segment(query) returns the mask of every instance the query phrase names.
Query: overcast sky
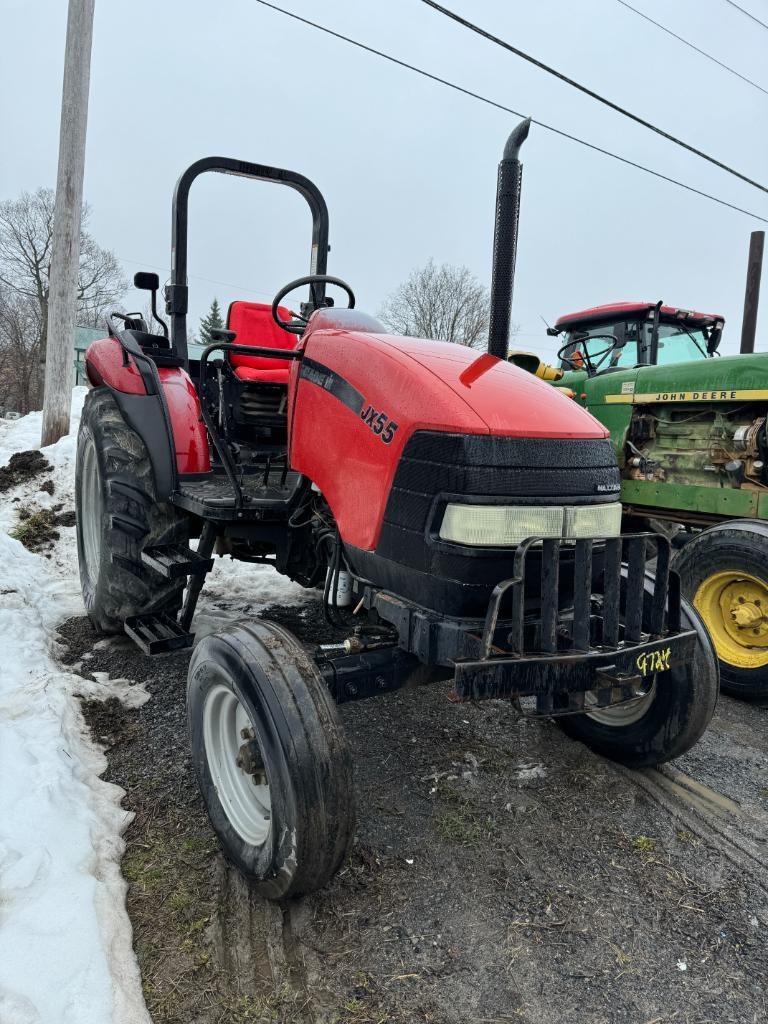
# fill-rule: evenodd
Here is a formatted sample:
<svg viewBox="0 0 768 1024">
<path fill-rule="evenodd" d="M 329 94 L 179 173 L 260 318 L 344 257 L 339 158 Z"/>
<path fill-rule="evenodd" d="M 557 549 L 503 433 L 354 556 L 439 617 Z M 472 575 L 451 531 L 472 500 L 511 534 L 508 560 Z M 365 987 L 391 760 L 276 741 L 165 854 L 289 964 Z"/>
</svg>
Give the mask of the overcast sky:
<svg viewBox="0 0 768 1024">
<path fill-rule="evenodd" d="M 331 223 L 329 271 L 351 282 L 360 307 L 375 313 L 386 294 L 427 258 L 465 265 L 489 283 L 496 167 L 513 118 L 245 0 L 96 0 L 85 188 L 95 238 L 123 258 L 127 275 L 142 267 L 168 272 L 170 243 L 170 203 L 174 182 L 185 166 L 203 155 L 226 155 L 291 168 L 312 178 L 327 197 Z M 725 349 L 738 349 L 749 232 L 764 225 L 534 127 L 523 150 L 524 188 L 513 318 L 522 326 L 518 346 L 553 351 L 541 321 L 590 305 L 624 299 L 664 302 L 726 315 Z M 768 181 L 768 97 L 673 40 L 613 0 L 453 1 L 446 5 L 759 181 Z M 284 0 L 282 5 L 474 90 L 768 218 L 768 196 L 672 145 L 412 0 Z M 289 190 L 211 174 L 194 185 L 191 204 L 190 257 L 192 328 L 215 294 L 223 305 L 236 298 L 267 301 L 281 285 L 309 269 L 309 218 L 302 199 Z M 0 64 L 0 199 L 55 182 L 67 0 L 0 0 L 3 52 Z M 722 0 L 635 0 L 633 5 L 768 88 L 768 33 Z M 764 283 L 757 347 L 768 348 L 768 281 Z M 767 22 L 767 0 L 740 0 Z"/>
</svg>

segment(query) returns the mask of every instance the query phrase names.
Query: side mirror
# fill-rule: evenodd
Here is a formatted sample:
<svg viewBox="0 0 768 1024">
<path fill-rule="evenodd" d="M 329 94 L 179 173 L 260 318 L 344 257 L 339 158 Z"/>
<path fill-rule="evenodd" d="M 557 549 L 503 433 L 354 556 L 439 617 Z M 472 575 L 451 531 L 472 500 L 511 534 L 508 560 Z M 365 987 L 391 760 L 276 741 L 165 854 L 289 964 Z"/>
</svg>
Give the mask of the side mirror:
<svg viewBox="0 0 768 1024">
<path fill-rule="evenodd" d="M 159 290 L 159 278 L 158 274 L 149 272 L 136 272 L 133 281 L 135 288 L 140 290 L 155 291 Z"/>
<path fill-rule="evenodd" d="M 151 292 L 151 304 L 152 318 L 160 325 L 163 332 L 163 336 L 168 340 L 169 334 L 167 325 L 159 316 L 156 308 L 157 292 L 159 288 L 159 277 L 157 273 L 147 272 L 137 272 L 134 276 L 134 286 L 140 290 L 146 290 Z"/>
</svg>

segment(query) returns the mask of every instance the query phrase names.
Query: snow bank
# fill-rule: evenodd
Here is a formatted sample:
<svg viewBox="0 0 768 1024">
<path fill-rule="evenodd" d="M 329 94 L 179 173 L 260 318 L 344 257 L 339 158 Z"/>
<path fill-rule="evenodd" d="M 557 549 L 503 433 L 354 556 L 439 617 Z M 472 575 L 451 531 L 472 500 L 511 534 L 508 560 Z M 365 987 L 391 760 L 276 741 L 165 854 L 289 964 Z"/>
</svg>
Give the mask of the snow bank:
<svg viewBox="0 0 768 1024">
<path fill-rule="evenodd" d="M 71 673 L 62 672 L 54 661 L 54 628 L 65 618 L 83 612 L 77 579 L 74 528 L 64 528 L 50 559 L 31 553 L 8 535 L 18 505 L 15 496 L 42 506 L 60 502 L 72 509 L 76 429 L 85 389 L 77 388 L 74 395 L 71 434 L 43 451 L 53 468 L 54 496 L 36 490 L 42 478 L 3 495 L 0 517 L 0 653 L 3 661 L 0 676 L 0 1023 L 9 1024 L 144 1024 L 149 1021 L 131 943 L 131 929 L 125 908 L 125 884 L 118 869 L 123 846 L 120 836 L 130 816 L 120 807 L 122 790 L 98 778 L 107 761 L 86 735 L 75 693 L 87 691 L 100 697 L 112 695 L 107 683 L 88 682 Z M 39 447 L 40 413 L 13 422 L 0 421 L 0 466 L 15 452 Z"/>
<path fill-rule="evenodd" d="M 31 553 L 9 536 L 20 504 L 74 508 L 74 472 L 77 428 L 86 388 L 74 389 L 70 434 L 43 451 L 53 470 L 0 496 L 0 837 L 0 1024 L 149 1024 L 133 949 L 131 926 L 125 908 L 126 886 L 118 869 L 124 846 L 121 836 L 131 816 L 120 807 L 123 790 L 100 779 L 107 761 L 87 734 L 75 694 L 117 698 L 134 707 L 148 695 L 125 679 L 83 678 L 55 664 L 55 626 L 70 616 L 84 614 L 79 589 L 74 528 L 59 528 L 61 536 L 48 556 Z M 217 559 L 202 596 L 194 627 L 199 637 L 273 603 L 298 604 L 309 594 L 267 566 Z M 33 413 L 17 421 L 0 421 L 0 467 L 16 452 L 40 447 L 41 413 Z M 49 477 L 55 483 L 53 496 L 38 488 Z"/>
</svg>

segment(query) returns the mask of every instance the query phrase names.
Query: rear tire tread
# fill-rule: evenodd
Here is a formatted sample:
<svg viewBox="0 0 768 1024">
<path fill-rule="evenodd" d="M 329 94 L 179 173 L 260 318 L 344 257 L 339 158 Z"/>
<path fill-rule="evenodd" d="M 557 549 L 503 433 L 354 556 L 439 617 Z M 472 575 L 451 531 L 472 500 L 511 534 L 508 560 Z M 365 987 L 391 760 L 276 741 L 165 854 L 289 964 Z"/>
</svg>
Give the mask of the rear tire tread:
<svg viewBox="0 0 768 1024">
<path fill-rule="evenodd" d="M 109 389 L 101 387 L 90 391 L 86 398 L 78 440 L 78 477 L 86 444 L 95 443 L 104 505 L 101 529 L 102 557 L 97 581 L 89 580 L 78 528 L 78 541 L 81 582 L 87 612 L 96 628 L 105 633 L 122 632 L 126 618 L 136 615 L 164 612 L 174 617 L 181 605 L 185 579 L 167 580 L 140 561 L 142 548 L 188 543 L 189 529 L 187 518 L 171 505 L 157 502 L 151 460 L 142 439 L 127 426 Z M 82 508 L 78 486 L 78 520 L 89 512 Z"/>
</svg>

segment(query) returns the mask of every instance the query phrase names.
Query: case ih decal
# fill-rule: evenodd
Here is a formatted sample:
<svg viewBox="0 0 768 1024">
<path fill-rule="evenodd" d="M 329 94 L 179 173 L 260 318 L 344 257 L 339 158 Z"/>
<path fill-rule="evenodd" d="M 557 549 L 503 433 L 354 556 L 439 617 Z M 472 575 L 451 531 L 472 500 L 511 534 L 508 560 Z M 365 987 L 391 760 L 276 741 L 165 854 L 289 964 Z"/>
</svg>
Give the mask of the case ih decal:
<svg viewBox="0 0 768 1024">
<path fill-rule="evenodd" d="M 377 410 L 365 400 L 362 394 L 345 379 L 325 365 L 308 357 L 303 357 L 299 378 L 306 380 L 327 391 L 353 411 L 385 444 L 390 444 L 399 426 L 386 413 Z"/>
<path fill-rule="evenodd" d="M 305 356 L 301 361 L 300 379 L 306 380 L 327 391 L 353 411 L 357 415 L 361 414 L 365 402 L 362 394 L 345 379 L 324 364 Z"/>
</svg>

